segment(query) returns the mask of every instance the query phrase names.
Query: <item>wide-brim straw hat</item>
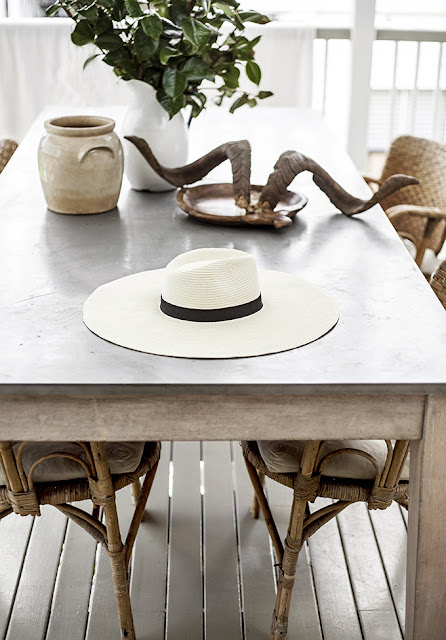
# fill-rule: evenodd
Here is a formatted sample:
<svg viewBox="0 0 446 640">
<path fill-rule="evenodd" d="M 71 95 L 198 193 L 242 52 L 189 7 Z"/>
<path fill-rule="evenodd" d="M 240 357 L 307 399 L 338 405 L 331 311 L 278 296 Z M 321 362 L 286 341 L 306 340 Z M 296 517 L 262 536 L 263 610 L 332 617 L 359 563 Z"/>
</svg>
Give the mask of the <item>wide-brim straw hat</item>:
<svg viewBox="0 0 446 640">
<path fill-rule="evenodd" d="M 318 287 L 293 274 L 257 269 L 255 259 L 249 254 L 239 250 L 210 248 L 194 250 L 177 256 L 164 269 L 142 272 L 122 278 L 101 286 L 93 292 L 84 304 L 83 317 L 87 327 L 103 339 L 126 348 L 159 355 L 189 358 L 233 358 L 265 355 L 293 349 L 311 342 L 326 334 L 338 322 L 339 314 L 336 303 Z"/>
</svg>

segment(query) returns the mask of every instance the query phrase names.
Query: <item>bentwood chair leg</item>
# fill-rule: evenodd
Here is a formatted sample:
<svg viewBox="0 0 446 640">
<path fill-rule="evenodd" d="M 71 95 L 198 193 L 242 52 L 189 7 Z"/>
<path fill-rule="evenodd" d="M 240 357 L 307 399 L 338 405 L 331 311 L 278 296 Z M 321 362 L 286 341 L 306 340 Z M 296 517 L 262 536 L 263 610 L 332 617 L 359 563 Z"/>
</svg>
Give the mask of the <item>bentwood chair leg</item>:
<svg viewBox="0 0 446 640">
<path fill-rule="evenodd" d="M 250 509 L 251 515 L 253 519 L 258 519 L 260 510 L 260 504 L 255 492 L 254 492 L 252 500 Z M 261 485 L 264 487 L 265 480 L 265 476 L 262 472 L 257 472 L 258 474 Z"/>
<path fill-rule="evenodd" d="M 140 486 L 140 494 L 135 509 L 130 527 L 127 536 L 124 549 L 125 549 L 125 565 L 128 570 L 128 568 L 133 546 L 138 530 L 144 515 L 144 510 L 155 478 L 158 462 L 153 467 L 146 475 L 141 489 Z"/>
<path fill-rule="evenodd" d="M 278 562 L 281 563 L 283 555 L 283 547 L 267 500 L 263 490 L 261 478 L 259 476 L 256 469 L 248 459 L 244 458 L 249 476 L 254 489 L 256 499 L 261 508 L 272 543 L 275 550 Z"/>
<path fill-rule="evenodd" d="M 132 493 L 134 505 L 136 506 L 138 502 L 140 495 L 141 491 L 141 487 L 139 478 L 133 482 L 131 486 L 132 486 Z"/>
<path fill-rule="evenodd" d="M 276 599 L 270 636 L 270 640 L 284 640 L 287 633 L 288 621 L 292 592 L 294 586 L 296 567 L 299 553 L 299 549 L 293 549 L 288 546 L 288 539 L 286 540 L 282 565 L 279 570 L 279 581 L 277 589 Z"/>
<path fill-rule="evenodd" d="M 94 495 L 94 502 L 103 506 L 107 538 L 106 545 L 107 552 L 110 558 L 113 582 L 119 617 L 121 640 L 136 640 L 130 598 L 129 585 L 124 546 L 122 542 L 119 525 L 116 503 L 116 497 L 112 479 L 110 473 L 105 447 L 102 442 L 91 442 L 90 446 L 96 469 L 97 480 L 90 480 L 90 486 Z"/>
<path fill-rule="evenodd" d="M 136 640 L 130 599 L 128 575 L 125 557 L 125 550 L 121 540 L 115 499 L 104 506 L 104 512 L 108 543 L 108 553 L 110 558 L 113 582 L 118 612 L 120 627 L 121 639 L 130 640 Z"/>
<path fill-rule="evenodd" d="M 284 547 L 283 559 L 279 571 L 279 578 L 270 636 L 270 640 L 284 640 L 287 633 L 288 621 L 292 592 L 294 586 L 296 569 L 299 554 L 302 544 L 302 536 L 297 532 L 301 531 L 300 526 L 294 536 L 290 532 L 295 528 L 296 518 L 296 512 L 305 512 L 306 506 L 306 502 L 298 501 L 294 498 L 292 511 L 290 519 L 290 525 Z"/>
<path fill-rule="evenodd" d="M 288 621 L 292 592 L 295 580 L 296 569 L 299 553 L 303 543 L 303 536 L 304 520 L 309 500 L 314 499 L 315 488 L 314 484 L 318 484 L 318 476 L 312 477 L 315 470 L 316 461 L 321 444 L 319 441 L 307 441 L 304 450 L 301 461 L 301 468 L 295 479 L 294 492 L 287 535 L 284 546 L 283 560 L 279 569 L 279 581 L 270 635 L 270 640 L 285 640 L 287 632 Z"/>
</svg>

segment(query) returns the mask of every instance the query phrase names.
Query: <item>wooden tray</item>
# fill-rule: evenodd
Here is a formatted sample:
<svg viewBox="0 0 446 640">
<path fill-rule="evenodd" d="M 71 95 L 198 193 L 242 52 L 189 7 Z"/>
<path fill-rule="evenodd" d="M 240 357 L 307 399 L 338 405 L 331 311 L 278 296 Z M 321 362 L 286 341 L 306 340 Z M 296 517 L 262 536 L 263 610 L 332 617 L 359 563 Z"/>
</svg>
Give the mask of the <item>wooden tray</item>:
<svg viewBox="0 0 446 640">
<path fill-rule="evenodd" d="M 247 213 L 235 204 L 233 192 L 233 185 L 229 183 L 215 183 L 182 188 L 177 195 L 178 204 L 185 212 L 194 217 L 209 223 L 219 225 L 232 226 L 272 225 L 279 228 L 292 224 L 292 217 L 307 204 L 308 198 L 301 194 L 287 190 L 286 195 L 279 203 L 273 213 Z M 259 185 L 251 185 L 251 201 L 254 205 L 258 200 L 263 187 Z"/>
</svg>

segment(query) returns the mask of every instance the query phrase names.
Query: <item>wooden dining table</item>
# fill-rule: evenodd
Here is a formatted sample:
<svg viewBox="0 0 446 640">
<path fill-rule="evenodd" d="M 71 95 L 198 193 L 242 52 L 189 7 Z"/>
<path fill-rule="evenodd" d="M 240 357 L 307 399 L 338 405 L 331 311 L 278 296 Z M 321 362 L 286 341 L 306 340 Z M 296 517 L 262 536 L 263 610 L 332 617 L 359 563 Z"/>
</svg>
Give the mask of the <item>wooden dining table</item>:
<svg viewBox="0 0 446 640">
<path fill-rule="evenodd" d="M 103 214 L 80 216 L 55 214 L 47 209 L 40 185 L 36 151 L 45 118 L 77 111 L 53 106 L 40 115 L 0 177 L 0 289 L 1 311 L 0 350 L 0 440 L 149 440 L 410 439 L 410 495 L 405 639 L 434 640 L 446 637 L 446 314 L 379 206 L 352 218 L 340 213 L 305 173 L 298 176 L 290 187 L 308 196 L 309 202 L 288 228 L 279 230 L 272 227 L 217 227 L 191 218 L 177 207 L 175 191 L 153 193 L 133 191 L 125 179 L 117 209 Z M 200 247 L 231 247 L 252 253 L 259 267 L 294 273 L 317 284 L 338 302 L 341 320 L 333 330 L 313 343 L 291 351 L 259 357 L 222 360 L 180 359 L 137 352 L 116 346 L 92 334 L 82 323 L 82 303 L 97 286 L 126 275 L 163 267 L 177 254 Z M 305 109 L 243 108 L 233 116 L 215 107 L 193 121 L 190 130 L 190 161 L 228 140 L 249 139 L 253 149 L 252 184 L 264 184 L 282 150 L 296 149 L 318 161 L 345 189 L 362 198 L 371 193 L 340 144 L 317 114 Z M 206 182 L 230 181 L 230 167 L 222 165 L 206 178 Z M 105 106 L 99 113 L 116 118 L 118 134 L 123 111 Z"/>
</svg>

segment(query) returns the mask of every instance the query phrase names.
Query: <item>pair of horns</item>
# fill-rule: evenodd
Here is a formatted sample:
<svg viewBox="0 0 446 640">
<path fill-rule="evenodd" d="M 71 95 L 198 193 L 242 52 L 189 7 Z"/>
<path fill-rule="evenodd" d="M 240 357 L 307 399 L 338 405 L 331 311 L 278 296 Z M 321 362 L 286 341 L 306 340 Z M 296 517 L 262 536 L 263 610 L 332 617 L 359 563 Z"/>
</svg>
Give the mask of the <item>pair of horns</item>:
<svg viewBox="0 0 446 640">
<path fill-rule="evenodd" d="M 135 136 L 125 136 L 140 152 L 154 171 L 162 178 L 172 185 L 179 187 L 196 182 L 204 177 L 213 169 L 226 160 L 230 160 L 232 169 L 234 198 L 237 205 L 250 213 L 273 211 L 282 198 L 293 179 L 301 172 L 308 171 L 312 173 L 314 182 L 327 196 L 334 206 L 346 215 L 354 215 L 367 210 L 401 188 L 410 185 L 420 184 L 416 178 L 400 174 L 396 174 L 388 178 L 371 198 L 367 200 L 354 197 L 346 191 L 315 161 L 296 151 L 287 151 L 281 154 L 261 193 L 257 203 L 251 205 L 250 190 L 251 158 L 251 147 L 247 140 L 228 142 L 217 147 L 194 162 L 179 168 L 166 168 L 158 162 L 145 139 Z"/>
</svg>

